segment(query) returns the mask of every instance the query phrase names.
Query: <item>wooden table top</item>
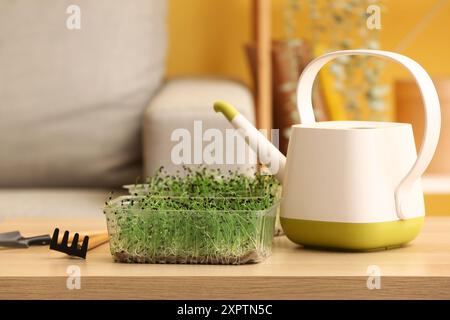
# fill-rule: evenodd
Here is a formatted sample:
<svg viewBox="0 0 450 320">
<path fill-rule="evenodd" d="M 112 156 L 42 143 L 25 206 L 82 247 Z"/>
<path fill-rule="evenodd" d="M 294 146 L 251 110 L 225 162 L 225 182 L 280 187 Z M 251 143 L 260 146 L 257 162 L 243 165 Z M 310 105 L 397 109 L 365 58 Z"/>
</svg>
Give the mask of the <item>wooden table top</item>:
<svg viewBox="0 0 450 320">
<path fill-rule="evenodd" d="M 278 237 L 274 240 L 273 255 L 262 263 L 243 266 L 122 264 L 114 263 L 107 244 L 88 252 L 87 260 L 72 258 L 58 252 L 51 251 L 46 247 L 32 247 L 28 249 L 0 249 L 0 299 L 10 298 L 119 299 L 277 299 L 355 298 L 360 299 L 395 298 L 401 299 L 422 298 L 450 298 L 450 217 L 428 217 L 420 236 L 409 245 L 402 248 L 384 251 L 359 253 L 320 251 L 305 249 L 294 244 L 284 237 Z M 21 220 L 10 220 L 0 224 L 0 232 L 19 230 L 26 236 L 50 233 L 56 225 L 62 230 L 79 231 L 106 229 L 104 220 L 69 221 L 65 220 L 39 220 L 29 218 Z M 77 265 L 81 273 L 81 289 L 67 290 L 68 266 Z M 367 286 L 369 266 L 378 266 L 381 273 L 380 289 L 369 290 Z"/>
</svg>

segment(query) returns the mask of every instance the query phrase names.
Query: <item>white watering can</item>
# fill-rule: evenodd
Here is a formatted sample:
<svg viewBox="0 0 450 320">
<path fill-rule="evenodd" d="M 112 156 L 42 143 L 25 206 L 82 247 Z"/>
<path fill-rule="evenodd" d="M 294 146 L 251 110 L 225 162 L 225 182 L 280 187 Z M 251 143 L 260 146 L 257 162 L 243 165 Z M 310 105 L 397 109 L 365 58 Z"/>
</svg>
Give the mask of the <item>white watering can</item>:
<svg viewBox="0 0 450 320">
<path fill-rule="evenodd" d="M 420 179 L 432 158 L 438 142 L 440 129 L 440 107 L 437 92 L 430 77 L 420 65 L 408 57 L 392 52 L 362 49 L 331 52 L 315 59 L 305 68 L 299 80 L 297 91 L 297 103 L 301 124 L 293 125 L 286 159 L 259 131 L 232 106 L 224 102 L 215 102 L 214 109 L 223 113 L 232 124 L 247 136 L 247 142 L 256 153 L 261 147 L 268 151 L 272 161 L 278 161 L 279 170 L 274 173 L 283 185 L 280 218 L 282 226 L 288 238 L 295 242 L 306 246 L 352 250 L 363 250 L 396 247 L 413 240 L 421 229 L 425 214 L 423 194 Z M 402 123 L 362 121 L 337 121 L 315 122 L 312 104 L 312 87 L 319 70 L 328 62 L 338 56 L 365 55 L 388 58 L 406 67 L 418 83 L 425 109 L 425 127 L 422 145 L 417 157 L 411 125 Z"/>
</svg>

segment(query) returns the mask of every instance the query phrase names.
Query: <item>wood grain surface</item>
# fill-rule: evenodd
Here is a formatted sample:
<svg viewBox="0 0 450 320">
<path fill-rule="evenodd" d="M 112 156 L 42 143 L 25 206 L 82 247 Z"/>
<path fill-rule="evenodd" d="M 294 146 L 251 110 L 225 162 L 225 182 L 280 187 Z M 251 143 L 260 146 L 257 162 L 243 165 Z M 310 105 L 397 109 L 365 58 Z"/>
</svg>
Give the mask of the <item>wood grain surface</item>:
<svg viewBox="0 0 450 320">
<path fill-rule="evenodd" d="M 87 260 L 71 258 L 42 246 L 25 249 L 0 249 L 0 299 L 51 299 L 55 298 L 70 299 L 258 299 L 351 299 L 412 299 L 419 298 L 450 299 L 450 217 L 431 217 L 426 219 L 425 228 L 417 239 L 406 247 L 385 251 L 358 253 L 319 251 L 306 249 L 292 243 L 284 237 L 275 238 L 272 256 L 260 264 L 237 266 L 198 265 L 164 265 L 124 264 L 114 263 L 107 244 L 88 252 Z M 34 219 L 7 221 L 0 224 L 0 232 L 19 230 L 25 235 L 34 235 L 51 232 L 55 226 L 75 232 L 79 231 L 100 230 L 106 226 L 104 220 L 38 220 Z M 81 290 L 67 290 L 67 268 L 72 265 L 79 266 L 81 273 Z M 367 268 L 372 265 L 379 266 L 381 273 L 381 289 L 367 289 Z"/>
</svg>

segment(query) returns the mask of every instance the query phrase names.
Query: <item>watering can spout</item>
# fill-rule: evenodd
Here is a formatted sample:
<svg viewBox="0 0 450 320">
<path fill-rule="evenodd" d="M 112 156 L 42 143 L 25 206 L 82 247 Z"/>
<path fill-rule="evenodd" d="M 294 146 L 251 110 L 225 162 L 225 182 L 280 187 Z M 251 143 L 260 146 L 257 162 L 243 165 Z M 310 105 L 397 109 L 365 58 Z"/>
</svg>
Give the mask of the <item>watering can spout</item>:
<svg viewBox="0 0 450 320">
<path fill-rule="evenodd" d="M 286 158 L 273 144 L 242 115 L 238 111 L 235 107 L 228 103 L 223 101 L 218 101 L 214 103 L 214 110 L 217 112 L 221 112 L 239 133 L 243 136 L 246 142 L 250 147 L 258 156 L 260 162 L 267 166 L 270 172 L 282 183 L 284 175 L 284 170 L 286 162 Z"/>
</svg>

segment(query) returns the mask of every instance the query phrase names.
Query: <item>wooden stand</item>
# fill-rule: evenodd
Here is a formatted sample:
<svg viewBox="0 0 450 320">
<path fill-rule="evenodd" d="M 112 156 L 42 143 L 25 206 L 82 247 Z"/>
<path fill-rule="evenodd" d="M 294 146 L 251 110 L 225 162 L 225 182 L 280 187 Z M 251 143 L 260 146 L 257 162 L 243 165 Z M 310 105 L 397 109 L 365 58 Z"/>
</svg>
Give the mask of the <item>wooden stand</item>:
<svg viewBox="0 0 450 320">
<path fill-rule="evenodd" d="M 271 0 L 253 0 L 254 11 L 254 40 L 256 44 L 256 68 L 257 80 L 255 85 L 256 115 L 258 128 L 271 130 L 272 126 L 272 110 L 271 106 L 272 98 L 271 85 L 272 87 L 271 64 Z"/>
</svg>

